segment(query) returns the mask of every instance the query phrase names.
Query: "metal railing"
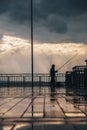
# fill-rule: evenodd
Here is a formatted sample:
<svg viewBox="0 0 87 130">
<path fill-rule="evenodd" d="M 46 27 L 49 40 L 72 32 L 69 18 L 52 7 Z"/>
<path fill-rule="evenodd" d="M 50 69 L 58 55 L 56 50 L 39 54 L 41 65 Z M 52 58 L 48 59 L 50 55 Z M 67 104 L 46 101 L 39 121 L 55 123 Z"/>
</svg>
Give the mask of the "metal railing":
<svg viewBox="0 0 87 130">
<path fill-rule="evenodd" d="M 15 86 L 16 88 L 16 86 L 20 87 L 23 86 L 21 87 L 26 87 L 30 86 L 31 88 L 31 83 L 32 79 L 31 78 L 31 74 L 26 73 L 28 74 L 23 73 L 25 74 L 0 74 L 0 87 L 11 87 Z M 49 74 L 34 74 L 34 86 L 48 86 L 50 81 L 50 77 Z M 57 82 L 61 81 L 61 83 L 63 79 L 63 82 L 65 78 L 65 74 L 61 73 L 62 74 L 57 74 L 56 77 Z"/>
<path fill-rule="evenodd" d="M 32 91 L 32 79 L 31 74 L 27 73 L 23 73 L 21 74 L 0 74 L 0 97 L 16 96 L 16 97 L 20 96 L 24 96 L 23 97 L 28 95 L 30 93 L 31 95 Z M 33 76 L 34 81 L 33 86 L 34 84 L 34 91 L 35 93 L 43 91 L 43 88 L 51 86 L 50 85 L 50 78 L 49 74 L 42 74 L 38 73 L 40 74 L 34 74 L 34 78 Z M 57 87 L 61 81 L 61 84 L 63 84 L 65 79 L 65 74 L 60 73 L 62 74 L 57 74 L 56 77 L 56 81 Z"/>
</svg>

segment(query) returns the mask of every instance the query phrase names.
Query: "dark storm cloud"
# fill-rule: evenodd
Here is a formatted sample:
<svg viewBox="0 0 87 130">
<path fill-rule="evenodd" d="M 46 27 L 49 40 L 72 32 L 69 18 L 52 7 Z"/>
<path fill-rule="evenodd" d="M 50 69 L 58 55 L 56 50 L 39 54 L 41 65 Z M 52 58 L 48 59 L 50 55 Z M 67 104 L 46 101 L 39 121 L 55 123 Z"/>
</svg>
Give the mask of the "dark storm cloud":
<svg viewBox="0 0 87 130">
<path fill-rule="evenodd" d="M 28 21 L 30 18 L 30 0 L 0 0 L 0 13 L 7 13 L 8 12 L 11 19 L 12 19 L 19 22 Z"/>
<path fill-rule="evenodd" d="M 75 18 L 87 12 L 87 0 L 56 0 L 52 1 L 48 0 L 42 0 L 40 8 L 41 7 L 41 9 L 40 9 L 43 17 L 45 20 L 45 22 L 47 18 L 48 19 L 50 15 L 55 15 L 55 19 L 54 17 L 51 22 L 51 19 L 49 22 L 50 27 L 49 25 L 48 27 L 53 29 L 56 33 L 57 32 L 59 31 L 60 34 L 60 32 L 64 33 L 66 32 L 68 28 L 67 27 L 68 23 L 72 21 L 70 20 L 74 21 L 77 19 Z M 53 20 L 54 20 L 54 24 L 51 24 Z M 55 27 L 56 25 L 56 29 Z M 64 28 L 64 32 L 63 30 Z"/>
<path fill-rule="evenodd" d="M 15 20 L 20 22 L 24 22 L 29 21 L 30 17 L 30 0 L 13 0 L 11 1 L 10 10 L 9 9 L 11 18 Z"/>
<path fill-rule="evenodd" d="M 1 13 L 5 12 L 9 10 L 9 5 L 11 1 L 12 0 L 0 0 L 0 13 Z"/>
<path fill-rule="evenodd" d="M 63 19 L 62 21 L 60 20 L 59 16 L 63 17 L 64 18 L 70 18 L 80 15 L 85 12 L 87 11 L 87 0 L 53 0 L 55 1 L 47 0 L 33 0 L 34 14 L 34 20 L 36 20 L 40 22 L 40 20 L 46 20 L 44 21 L 48 20 L 49 16 L 51 15 L 55 15 L 54 24 L 55 22 L 57 23 L 58 21 L 59 26 L 62 26 L 65 27 L 65 22 L 64 20 L 64 25 L 63 25 Z M 7 12 L 9 12 L 12 19 L 13 18 L 15 20 L 22 21 L 26 21 L 30 19 L 30 0 L 0 0 L 0 13 Z M 59 24 L 60 22 L 60 21 L 62 22 L 61 25 Z M 54 27 L 55 29 L 55 24 Z M 60 30 L 59 27 L 58 29 Z M 59 22 L 58 20 L 59 18 Z M 49 22 L 51 22 L 50 20 Z M 62 27 L 61 28 L 62 30 Z"/>
<path fill-rule="evenodd" d="M 63 17 L 59 16 L 58 17 L 55 15 L 50 15 L 49 17 L 48 15 L 47 22 L 45 24 L 46 27 L 49 28 L 50 31 L 58 33 L 63 33 L 67 32 L 67 24 Z"/>
<path fill-rule="evenodd" d="M 41 8 L 45 11 L 43 12 L 47 15 L 48 14 L 49 15 L 51 13 L 57 14 L 58 16 L 58 14 L 69 17 L 72 16 L 77 15 L 84 12 L 85 11 L 87 11 L 87 1 L 85 0 L 56 0 L 52 1 L 48 0 L 43 0 L 41 4 L 42 7 Z"/>
<path fill-rule="evenodd" d="M 69 33 L 87 33 L 87 28 L 85 28 L 87 19 L 87 0 L 53 0 L 55 1 L 47 0 L 33 0 L 34 19 L 34 24 L 39 27 L 45 27 L 49 32 L 53 32 L 59 34 L 66 34 L 72 37 L 75 38 L 73 35 Z M 0 0 L 0 13 L 7 13 L 7 16 L 9 13 L 9 18 L 19 23 L 30 23 L 30 8 L 31 8 L 30 4 L 30 0 Z M 77 42 L 77 39 L 76 40 Z"/>
</svg>

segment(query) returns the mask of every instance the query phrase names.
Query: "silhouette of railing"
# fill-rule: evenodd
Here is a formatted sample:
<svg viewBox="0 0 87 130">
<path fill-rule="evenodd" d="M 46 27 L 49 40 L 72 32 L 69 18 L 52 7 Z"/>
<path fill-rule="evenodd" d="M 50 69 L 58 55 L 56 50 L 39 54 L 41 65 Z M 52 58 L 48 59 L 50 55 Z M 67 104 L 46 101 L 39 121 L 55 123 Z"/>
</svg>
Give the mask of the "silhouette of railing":
<svg viewBox="0 0 87 130">
<path fill-rule="evenodd" d="M 0 87 L 10 87 L 14 86 L 17 87 L 15 86 L 21 87 L 19 86 L 26 87 L 30 86 L 31 88 L 31 74 L 0 74 Z M 48 86 L 50 81 L 50 77 L 49 74 L 34 74 L 34 86 Z M 65 74 L 61 73 L 62 74 L 57 74 L 56 77 L 57 83 L 59 80 L 59 78 L 63 78 L 64 81 Z"/>
<path fill-rule="evenodd" d="M 33 92 L 29 92 L 31 91 L 32 81 L 32 79 L 31 74 L 27 73 L 22 73 L 24 74 L 0 74 L 0 94 L 1 98 L 3 96 L 20 96 L 20 95 L 22 96 L 27 95 L 28 92 L 28 94 Z M 36 91 L 40 92 L 42 87 L 49 87 L 50 85 L 50 78 L 49 74 L 34 74 L 34 81 L 33 86 L 34 84 L 34 91 Z M 61 73 L 62 74 L 57 74 L 56 77 L 56 83 L 57 87 L 59 84 L 60 86 L 64 84 L 65 76 L 65 74 Z M 38 89 L 35 89 L 36 88 L 38 87 Z"/>
</svg>

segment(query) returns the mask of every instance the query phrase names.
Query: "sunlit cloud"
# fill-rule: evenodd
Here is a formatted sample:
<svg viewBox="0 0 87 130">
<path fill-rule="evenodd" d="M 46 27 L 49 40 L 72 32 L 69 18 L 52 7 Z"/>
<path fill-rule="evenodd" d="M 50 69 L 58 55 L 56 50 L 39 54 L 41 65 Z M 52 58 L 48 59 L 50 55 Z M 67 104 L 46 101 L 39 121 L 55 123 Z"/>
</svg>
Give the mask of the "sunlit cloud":
<svg viewBox="0 0 87 130">
<path fill-rule="evenodd" d="M 39 43 L 34 41 L 34 71 L 35 73 L 42 72 L 40 73 L 45 73 L 49 72 L 49 69 L 52 63 L 54 63 L 55 64 L 57 69 L 63 64 L 71 57 L 75 55 L 76 55 L 67 65 L 62 68 L 61 72 L 65 72 L 66 70 L 71 69 L 74 65 L 83 64 L 85 59 L 86 59 L 87 51 L 87 45 L 82 43 L 46 43 Z M 31 45 L 30 40 L 26 40 L 19 37 L 15 37 L 7 35 L 3 35 L 0 46 L 0 71 L 3 72 L 21 72 L 31 72 Z M 9 61 L 8 63 L 8 59 L 10 59 Z M 10 69 L 9 67 L 10 64 Z"/>
<path fill-rule="evenodd" d="M 68 54 L 72 53 L 70 54 L 74 53 L 72 54 L 77 53 L 84 54 L 84 44 L 79 43 L 81 44 L 69 43 L 60 43 L 56 44 L 58 43 L 53 44 L 49 43 L 45 43 L 43 44 L 39 44 L 38 46 L 38 44 L 33 47 L 35 47 L 35 51 L 42 53 L 42 52 L 46 52 L 50 53 L 51 52 L 53 54 L 59 54 L 57 53 L 61 54 L 59 53 Z"/>
<path fill-rule="evenodd" d="M 49 55 L 50 53 L 53 54 L 61 54 L 59 53 L 68 54 L 73 53 L 73 54 L 75 53 L 84 54 L 86 50 L 86 45 L 85 45 L 82 43 L 77 43 L 79 44 L 75 43 L 52 43 L 54 44 L 50 43 L 46 43 L 40 44 L 42 43 L 35 43 L 34 41 L 34 52 L 39 54 L 41 53 L 45 53 Z M 29 52 L 31 48 L 30 41 L 22 39 L 22 38 L 15 37 L 6 35 L 4 35 L 2 39 L 2 43 L 4 44 L 0 44 L 0 50 L 2 53 L 2 50 L 5 54 L 7 51 L 10 51 L 23 48 L 26 47 L 29 49 Z"/>
<path fill-rule="evenodd" d="M 17 49 L 21 49 L 22 48 L 29 45 L 28 40 L 26 40 L 19 38 L 5 35 L 2 37 L 2 44 L 0 44 L 0 52 L 4 54 L 4 53 L 17 50 Z"/>
</svg>

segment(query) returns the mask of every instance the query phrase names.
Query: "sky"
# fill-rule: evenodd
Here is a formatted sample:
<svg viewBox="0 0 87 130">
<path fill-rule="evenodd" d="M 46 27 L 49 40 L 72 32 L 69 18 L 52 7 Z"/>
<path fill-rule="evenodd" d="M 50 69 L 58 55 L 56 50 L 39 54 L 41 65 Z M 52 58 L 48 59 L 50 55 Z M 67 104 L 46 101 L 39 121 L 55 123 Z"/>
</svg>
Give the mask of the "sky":
<svg viewBox="0 0 87 130">
<path fill-rule="evenodd" d="M 34 41 L 34 72 L 37 73 L 48 73 L 51 65 L 53 63 L 55 64 L 57 69 L 63 65 L 67 60 L 73 56 L 75 57 L 65 66 L 60 70 L 60 72 L 64 72 L 68 70 L 72 69 L 73 66 L 78 65 L 85 65 L 84 60 L 86 59 L 87 51 L 87 0 L 53 0 L 55 1 L 47 0 L 33 0 L 33 19 Z M 31 72 L 31 44 L 30 40 L 31 36 L 30 25 L 30 11 L 31 7 L 30 4 L 30 0 L 0 0 L 0 73 L 22 73 Z"/>
</svg>

